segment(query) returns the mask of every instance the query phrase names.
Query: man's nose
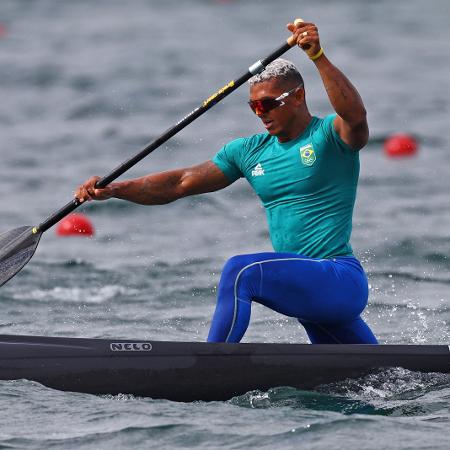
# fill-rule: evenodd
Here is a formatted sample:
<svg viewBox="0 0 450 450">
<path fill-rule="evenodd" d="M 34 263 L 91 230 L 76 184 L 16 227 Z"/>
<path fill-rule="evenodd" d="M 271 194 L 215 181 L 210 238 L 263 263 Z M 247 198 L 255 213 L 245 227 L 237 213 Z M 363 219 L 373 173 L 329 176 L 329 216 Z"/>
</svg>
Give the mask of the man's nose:
<svg viewBox="0 0 450 450">
<path fill-rule="evenodd" d="M 261 108 L 256 108 L 255 110 L 255 114 L 260 118 L 262 118 L 265 114 L 266 116 L 266 112 Z"/>
</svg>

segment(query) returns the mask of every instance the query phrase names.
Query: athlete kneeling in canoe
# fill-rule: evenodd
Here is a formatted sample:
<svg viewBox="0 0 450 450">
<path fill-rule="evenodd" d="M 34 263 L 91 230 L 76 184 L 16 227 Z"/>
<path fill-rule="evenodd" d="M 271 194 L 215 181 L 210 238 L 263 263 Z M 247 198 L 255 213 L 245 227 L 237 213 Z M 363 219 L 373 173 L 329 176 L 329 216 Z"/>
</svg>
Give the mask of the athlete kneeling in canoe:
<svg viewBox="0 0 450 450">
<path fill-rule="evenodd" d="M 211 160 L 197 166 L 148 175 L 140 178 L 112 183 L 102 190 L 94 187 L 99 177 L 92 177 L 76 190 L 75 196 L 81 200 L 104 200 L 112 197 L 148 205 L 165 204 L 186 196 L 215 191 L 226 187 L 241 177 L 245 177 L 261 199 L 266 211 L 271 239 L 275 252 L 233 256 L 224 267 L 218 289 L 218 300 L 208 338 L 209 342 L 239 342 L 248 327 L 253 300 L 285 315 L 297 318 L 304 327 L 312 343 L 377 343 L 376 338 L 360 316 L 368 301 L 368 282 L 362 266 L 353 255 L 350 243 L 353 210 L 359 174 L 359 151 L 368 141 L 368 129 L 365 107 L 357 91 L 343 74 L 328 60 L 321 47 L 317 27 L 311 23 L 288 24 L 297 42 L 317 67 L 330 101 L 336 113 L 322 119 L 311 116 L 305 101 L 305 90 L 302 77 L 294 65 L 286 60 L 279 59 L 268 65 L 264 71 L 250 79 L 250 107 L 261 120 L 267 132 L 230 141 Z"/>
</svg>

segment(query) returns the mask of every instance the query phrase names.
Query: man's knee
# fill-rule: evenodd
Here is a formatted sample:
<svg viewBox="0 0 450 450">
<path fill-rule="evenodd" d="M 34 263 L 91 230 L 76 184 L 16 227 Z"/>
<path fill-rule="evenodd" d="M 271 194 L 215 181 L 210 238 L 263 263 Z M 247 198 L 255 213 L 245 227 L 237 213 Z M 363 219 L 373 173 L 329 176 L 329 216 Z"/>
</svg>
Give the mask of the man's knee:
<svg viewBox="0 0 450 450">
<path fill-rule="evenodd" d="M 252 255 L 245 254 L 243 255 L 236 255 L 228 259 L 223 268 L 222 277 L 226 275 L 231 277 L 236 278 L 241 271 L 245 268 L 252 264 Z"/>
<path fill-rule="evenodd" d="M 221 277 L 221 284 L 222 288 L 233 288 L 233 290 L 242 289 L 249 295 L 253 295 L 257 286 L 259 286 L 260 276 L 260 269 L 253 255 L 243 254 L 245 255 L 237 255 L 230 258 L 224 266 Z"/>
</svg>

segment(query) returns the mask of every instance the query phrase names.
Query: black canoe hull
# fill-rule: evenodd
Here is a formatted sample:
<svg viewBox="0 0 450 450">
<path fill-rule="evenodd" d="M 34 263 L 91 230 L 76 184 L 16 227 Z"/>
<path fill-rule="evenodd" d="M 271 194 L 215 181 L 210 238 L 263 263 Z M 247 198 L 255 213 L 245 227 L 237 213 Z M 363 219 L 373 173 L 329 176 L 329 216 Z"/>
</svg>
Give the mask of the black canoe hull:
<svg viewBox="0 0 450 450">
<path fill-rule="evenodd" d="M 26 379 L 36 381 L 54 389 L 95 394 L 127 394 L 180 401 L 209 400 L 225 400 L 255 389 L 264 390 L 278 386 L 290 386 L 302 389 L 311 389 L 319 385 L 362 376 L 366 374 L 392 367 L 400 367 L 414 371 L 450 373 L 450 351 L 447 345 L 320 345 L 298 344 L 217 344 L 194 342 L 173 342 L 21 336 L 0 335 L 0 380 Z"/>
</svg>

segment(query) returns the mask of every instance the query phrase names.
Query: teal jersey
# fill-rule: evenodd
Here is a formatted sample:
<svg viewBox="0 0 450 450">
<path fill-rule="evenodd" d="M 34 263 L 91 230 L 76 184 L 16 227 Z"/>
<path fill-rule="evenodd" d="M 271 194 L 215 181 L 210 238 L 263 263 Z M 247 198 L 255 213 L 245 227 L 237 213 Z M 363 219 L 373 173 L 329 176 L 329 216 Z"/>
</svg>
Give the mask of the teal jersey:
<svg viewBox="0 0 450 450">
<path fill-rule="evenodd" d="M 261 200 L 266 212 L 273 249 L 278 252 L 291 252 L 315 258 L 325 258 L 352 255 L 352 249 L 349 241 L 352 228 L 352 217 L 359 174 L 359 153 L 343 142 L 334 128 L 333 121 L 336 115 L 334 114 L 323 119 L 313 118 L 303 133 L 294 140 L 280 143 L 276 137 L 265 133 L 237 139 L 225 145 L 212 160 L 231 182 L 243 177 L 247 179 Z"/>
</svg>

